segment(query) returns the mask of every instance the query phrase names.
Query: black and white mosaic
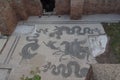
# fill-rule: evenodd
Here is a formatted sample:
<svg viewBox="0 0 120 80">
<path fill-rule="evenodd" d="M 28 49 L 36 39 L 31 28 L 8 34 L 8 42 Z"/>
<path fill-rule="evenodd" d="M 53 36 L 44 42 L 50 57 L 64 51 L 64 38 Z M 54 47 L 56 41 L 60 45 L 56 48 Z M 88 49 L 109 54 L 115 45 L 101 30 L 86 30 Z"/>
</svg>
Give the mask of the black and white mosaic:
<svg viewBox="0 0 120 80">
<path fill-rule="evenodd" d="M 86 79 L 85 78 L 88 72 L 90 65 L 88 64 L 93 58 L 91 55 L 91 51 L 92 49 L 90 47 L 91 37 L 89 42 L 89 37 L 92 36 L 93 38 L 95 37 L 91 35 L 104 35 L 105 34 L 104 30 L 101 25 L 90 25 L 72 24 L 56 24 L 52 25 L 46 24 L 48 25 L 43 24 L 40 25 L 36 25 L 35 28 L 34 33 L 27 35 L 22 39 L 19 40 L 19 44 L 25 44 L 19 48 L 16 47 L 16 49 L 13 54 L 13 56 L 15 56 L 15 52 L 17 52 L 19 53 L 17 58 L 14 58 L 9 61 L 11 63 L 9 64 L 19 63 L 19 65 L 24 65 L 29 64 L 33 66 L 38 65 L 38 67 L 40 67 L 41 72 L 42 80 L 48 80 L 50 77 L 50 80 L 62 80 L 72 80 Z M 19 58 L 19 62 L 15 60 Z M 94 62 L 92 62 L 92 63 L 96 62 L 94 58 Z M 24 63 L 25 61 L 29 63 Z M 98 27 L 99 26 L 101 27 Z M 25 42 L 22 42 L 23 41 Z"/>
</svg>

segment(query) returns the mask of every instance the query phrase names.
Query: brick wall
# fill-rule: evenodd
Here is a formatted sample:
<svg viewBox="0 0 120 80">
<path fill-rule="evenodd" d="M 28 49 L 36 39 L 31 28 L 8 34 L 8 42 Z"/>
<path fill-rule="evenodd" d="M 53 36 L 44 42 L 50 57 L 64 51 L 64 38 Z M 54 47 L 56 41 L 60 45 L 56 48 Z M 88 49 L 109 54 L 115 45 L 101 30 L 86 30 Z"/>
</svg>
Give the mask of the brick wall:
<svg viewBox="0 0 120 80">
<path fill-rule="evenodd" d="M 41 5 L 39 0 L 0 0 L 0 31 L 3 35 L 4 34 L 10 35 L 12 33 L 16 26 L 18 21 L 21 20 L 26 20 L 29 16 L 33 16 L 33 15 L 37 16 L 42 15 L 42 5 Z"/>
<path fill-rule="evenodd" d="M 71 19 L 78 19 L 82 16 L 83 12 L 84 0 L 71 0 L 71 8 L 70 13 Z"/>
<path fill-rule="evenodd" d="M 22 20 L 26 20 L 28 17 L 29 16 L 35 15 L 34 16 L 42 15 L 42 5 L 40 4 L 40 0 L 12 0 L 10 3 L 12 7 L 15 11 L 18 19 Z"/>
<path fill-rule="evenodd" d="M 71 9 L 70 16 L 71 14 L 71 19 L 77 19 L 82 18 L 80 17 L 84 14 L 102 14 L 115 13 L 119 13 L 120 15 L 120 0 L 71 0 Z"/>
<path fill-rule="evenodd" d="M 35 16 L 33 15 L 37 16 L 42 15 L 42 5 L 40 1 L 41 0 L 0 0 L 0 31 L 4 34 L 9 34 L 7 35 L 11 34 L 15 27 L 17 23 L 17 21 L 21 20 L 25 20 L 30 16 Z M 71 19 L 80 19 L 83 14 L 95 14 L 100 13 L 98 14 L 107 13 L 119 13 L 120 15 L 120 0 L 55 0 L 55 9 L 56 15 L 62 15 L 66 14 L 70 15 Z"/>
<path fill-rule="evenodd" d="M 94 14 L 99 13 L 99 14 L 103 13 L 107 13 L 105 14 L 110 13 L 120 13 L 120 0 L 85 0 L 84 5 L 84 10 L 83 8 L 84 12 L 83 10 L 84 14 Z"/>
<path fill-rule="evenodd" d="M 13 32 L 14 28 L 15 27 L 17 23 L 17 19 L 14 11 L 10 6 L 8 2 L 4 1 L 0 2 L 0 30 L 2 34 L 11 34 Z"/>
<path fill-rule="evenodd" d="M 70 13 L 70 0 L 55 0 L 55 4 L 56 8 L 55 6 L 55 11 L 57 15 L 68 14 Z"/>
<path fill-rule="evenodd" d="M 23 0 L 24 2 L 24 6 L 25 4 L 24 8 L 25 7 L 27 12 L 30 16 L 33 15 L 35 16 L 42 15 L 42 3 L 41 5 L 40 0 Z"/>
</svg>

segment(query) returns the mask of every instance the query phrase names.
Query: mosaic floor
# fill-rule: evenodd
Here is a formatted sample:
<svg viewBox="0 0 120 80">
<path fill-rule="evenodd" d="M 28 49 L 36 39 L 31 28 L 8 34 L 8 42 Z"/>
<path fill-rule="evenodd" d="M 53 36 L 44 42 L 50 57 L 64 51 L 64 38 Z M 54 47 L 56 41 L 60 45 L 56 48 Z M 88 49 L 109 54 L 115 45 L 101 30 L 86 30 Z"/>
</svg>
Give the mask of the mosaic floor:
<svg viewBox="0 0 120 80">
<path fill-rule="evenodd" d="M 4 50 L 3 51 L 0 56 L 0 64 L 1 64 L 0 68 L 2 68 L 2 66 L 7 66 L 6 70 L 2 71 L 4 73 L 8 76 L 7 72 L 8 74 L 9 72 L 9 80 L 20 80 L 20 78 L 23 74 L 25 75 L 29 75 L 29 72 L 34 69 L 39 68 L 41 72 L 40 74 L 42 78 L 42 80 L 85 80 L 85 78 L 87 74 L 90 67 L 90 64 L 94 64 L 97 63 L 94 57 L 100 54 L 105 51 L 106 42 L 105 37 L 107 40 L 107 37 L 101 24 L 40 24 L 42 25 L 37 25 L 33 26 L 32 33 L 23 35 L 22 34 L 12 35 L 9 39 Z"/>
</svg>

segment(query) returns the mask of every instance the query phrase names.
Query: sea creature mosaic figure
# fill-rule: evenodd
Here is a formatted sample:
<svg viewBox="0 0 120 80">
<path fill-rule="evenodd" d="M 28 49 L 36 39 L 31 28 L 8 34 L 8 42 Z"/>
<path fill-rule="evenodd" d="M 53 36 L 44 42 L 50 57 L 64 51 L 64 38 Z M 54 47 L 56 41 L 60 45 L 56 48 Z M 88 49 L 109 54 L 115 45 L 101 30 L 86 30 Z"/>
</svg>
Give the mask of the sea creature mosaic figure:
<svg viewBox="0 0 120 80">
<path fill-rule="evenodd" d="M 24 58 L 25 60 L 33 58 L 36 54 L 37 56 L 37 52 L 35 53 L 31 52 L 34 51 L 36 51 L 40 46 L 38 43 L 39 39 L 38 41 L 38 37 L 39 37 L 41 32 L 43 32 L 43 34 L 46 34 L 48 32 L 48 28 L 44 28 L 46 29 L 36 29 L 36 31 L 32 36 L 28 36 L 26 37 L 26 41 L 30 42 L 29 43 L 25 45 L 22 49 L 22 53 L 21 51 L 20 56 L 22 56 L 22 58 L 20 62 L 21 63 Z"/>
<path fill-rule="evenodd" d="M 65 41 L 63 41 L 60 45 L 60 46 L 65 45 L 65 49 L 63 50 L 59 49 L 59 50 L 53 53 L 53 55 L 58 55 L 62 54 L 59 59 L 59 61 L 63 60 L 63 57 L 67 55 L 70 55 L 73 59 L 74 57 L 80 59 L 84 59 L 87 54 L 87 59 L 88 61 L 89 53 L 89 49 L 90 48 L 81 46 L 81 44 L 85 44 L 87 40 L 79 41 L 77 40 L 79 39 L 73 39 L 75 40 L 71 42 Z"/>
<path fill-rule="evenodd" d="M 57 66 L 53 64 L 50 62 L 49 62 L 45 65 L 42 67 L 45 68 L 41 71 L 46 72 L 49 70 L 51 70 L 51 72 L 52 74 L 57 76 L 60 75 L 65 78 L 67 78 L 71 76 L 73 72 L 74 74 L 77 78 L 81 78 L 85 77 L 88 71 L 88 68 L 81 68 L 79 64 L 77 63 L 79 62 L 74 61 L 70 61 L 67 65 L 63 64 L 62 63 Z"/>
<path fill-rule="evenodd" d="M 22 49 L 22 53 L 21 51 L 20 56 L 22 56 L 22 58 L 20 62 L 21 63 L 23 59 L 28 60 L 26 59 L 30 59 L 36 55 L 37 55 L 37 51 L 36 53 L 31 52 L 37 50 L 40 46 L 38 43 L 38 39 L 37 38 L 41 35 L 39 34 L 40 32 L 36 30 L 36 33 L 32 36 L 27 36 L 26 39 L 29 43 L 25 45 Z"/>
<path fill-rule="evenodd" d="M 46 34 L 48 32 L 48 28 L 44 28 L 46 29 L 39 29 L 35 31 L 39 33 L 43 32 L 43 34 Z"/>
<path fill-rule="evenodd" d="M 52 48 L 50 49 L 59 50 L 59 47 L 56 47 L 54 44 L 57 42 L 55 41 L 50 41 L 47 43 L 46 44 L 43 40 L 43 42 L 46 46 Z"/>
<path fill-rule="evenodd" d="M 52 33 L 49 34 L 50 37 L 56 37 L 57 39 L 61 39 L 61 35 L 62 36 L 64 31 L 67 33 L 65 34 L 71 35 L 75 34 L 79 35 L 92 34 L 95 32 L 98 32 L 96 33 L 101 34 L 100 30 L 98 28 L 92 29 L 88 27 L 83 28 L 83 29 L 79 26 L 74 26 L 71 28 L 67 26 L 59 26 L 61 27 L 55 26 L 56 30 L 55 28 Z"/>
</svg>

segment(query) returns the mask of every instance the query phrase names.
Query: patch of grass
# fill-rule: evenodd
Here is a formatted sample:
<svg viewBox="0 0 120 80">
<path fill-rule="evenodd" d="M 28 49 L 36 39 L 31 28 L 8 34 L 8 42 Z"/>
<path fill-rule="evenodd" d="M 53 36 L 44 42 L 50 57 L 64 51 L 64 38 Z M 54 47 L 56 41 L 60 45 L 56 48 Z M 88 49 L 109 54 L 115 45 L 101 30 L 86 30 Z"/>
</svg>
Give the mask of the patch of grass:
<svg viewBox="0 0 120 80">
<path fill-rule="evenodd" d="M 112 52 L 116 57 L 119 62 L 120 62 L 120 23 L 103 23 L 104 28 L 107 34 L 110 38 L 110 48 Z"/>
<path fill-rule="evenodd" d="M 32 74 L 32 77 L 29 77 L 24 75 L 19 79 L 24 80 L 41 80 L 41 76 L 39 75 L 40 71 L 39 68 L 35 68 L 37 69 L 35 71 L 31 70 L 30 73 L 31 76 Z"/>
</svg>

